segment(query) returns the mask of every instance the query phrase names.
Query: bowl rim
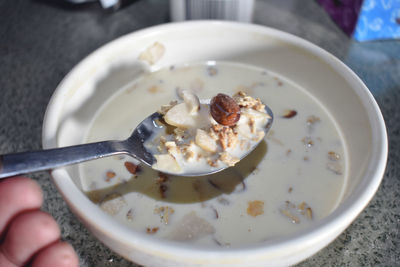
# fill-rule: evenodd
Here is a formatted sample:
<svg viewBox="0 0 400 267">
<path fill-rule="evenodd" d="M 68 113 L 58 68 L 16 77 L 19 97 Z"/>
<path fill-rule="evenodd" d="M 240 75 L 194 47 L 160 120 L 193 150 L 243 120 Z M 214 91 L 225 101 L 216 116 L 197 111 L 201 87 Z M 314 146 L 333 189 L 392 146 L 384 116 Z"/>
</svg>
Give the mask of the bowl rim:
<svg viewBox="0 0 400 267">
<path fill-rule="evenodd" d="M 332 67 L 335 71 L 344 77 L 358 95 L 365 107 L 370 122 L 372 126 L 372 151 L 367 170 L 363 180 L 351 196 L 350 196 L 330 214 L 315 224 L 313 228 L 299 231 L 289 236 L 261 243 L 229 248 L 223 248 L 219 249 L 206 247 L 190 246 L 177 242 L 160 239 L 138 232 L 118 223 L 112 218 L 103 212 L 84 195 L 75 184 L 64 169 L 56 169 L 51 172 L 52 179 L 61 194 L 73 212 L 85 221 L 90 222 L 90 226 L 112 239 L 116 239 L 120 242 L 151 254 L 158 255 L 162 253 L 166 258 L 177 253 L 185 253 L 184 258 L 192 257 L 208 259 L 223 258 L 238 258 L 243 256 L 237 252 L 244 253 L 252 257 L 262 257 L 266 255 L 282 255 L 282 249 L 289 251 L 291 247 L 298 249 L 298 244 L 304 244 L 305 248 L 325 239 L 330 239 L 325 245 L 329 243 L 341 233 L 346 227 L 350 225 L 367 205 L 377 191 L 385 171 L 388 153 L 388 141 L 385 123 L 379 107 L 372 94 L 359 77 L 347 66 L 337 58 L 325 50 L 306 40 L 289 33 L 259 25 L 235 22 L 205 20 L 168 23 L 154 26 L 127 34 L 105 44 L 88 55 L 71 70 L 60 83 L 54 92 L 47 106 L 44 118 L 42 132 L 42 141 L 44 149 L 57 147 L 55 131 L 61 111 L 60 107 L 63 99 L 63 91 L 67 90 L 66 84 L 70 77 L 89 61 L 111 47 L 128 39 L 137 38 L 142 38 L 149 35 L 155 35 L 161 32 L 180 29 L 193 30 L 193 27 L 223 27 L 233 29 L 239 29 L 254 32 L 292 44 L 317 56 Z"/>
</svg>

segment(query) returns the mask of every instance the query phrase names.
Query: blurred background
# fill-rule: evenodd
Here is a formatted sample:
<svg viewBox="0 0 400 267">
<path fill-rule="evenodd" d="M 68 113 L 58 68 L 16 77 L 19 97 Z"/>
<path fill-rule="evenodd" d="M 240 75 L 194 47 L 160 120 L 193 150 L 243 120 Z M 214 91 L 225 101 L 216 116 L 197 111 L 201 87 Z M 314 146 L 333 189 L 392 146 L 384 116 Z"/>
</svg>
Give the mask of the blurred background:
<svg viewBox="0 0 400 267">
<path fill-rule="evenodd" d="M 47 104 L 54 90 L 66 74 L 87 55 L 106 43 L 125 34 L 151 26 L 169 22 L 190 19 L 227 19 L 263 25 L 291 33 L 310 41 L 336 56 L 357 73 L 373 94 L 381 108 L 387 125 L 389 137 L 389 162 L 383 182 L 374 199 L 353 224 L 337 239 L 327 247 L 298 266 L 398 266 L 400 261 L 400 144 L 400 106 L 400 9 L 400 0 L 213 0 L 36 0 L 1 0 L 0 8 L 0 153 L 8 153 L 41 148 L 41 125 Z M 39 181 L 45 193 L 45 205 L 43 209 L 53 215 L 61 227 L 63 238 L 74 246 L 80 258 L 81 266 L 136 266 L 117 255 L 96 240 L 71 213 L 52 183 L 48 172 L 29 175 Z"/>
</svg>

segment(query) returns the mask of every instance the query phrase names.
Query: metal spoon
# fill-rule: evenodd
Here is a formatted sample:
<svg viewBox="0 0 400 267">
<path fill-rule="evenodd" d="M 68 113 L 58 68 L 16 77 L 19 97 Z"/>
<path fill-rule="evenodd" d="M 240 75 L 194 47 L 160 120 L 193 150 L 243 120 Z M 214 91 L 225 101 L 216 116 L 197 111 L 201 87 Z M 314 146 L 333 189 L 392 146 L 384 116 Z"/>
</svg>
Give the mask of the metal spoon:
<svg viewBox="0 0 400 267">
<path fill-rule="evenodd" d="M 122 141 L 105 141 L 72 146 L 45 150 L 10 154 L 0 155 L 0 178 L 4 178 L 28 173 L 46 170 L 105 157 L 122 154 L 127 154 L 132 156 L 150 167 L 155 163 L 155 159 L 153 155 L 145 149 L 144 145 L 145 141 L 151 137 L 153 133 L 157 131 L 157 126 L 156 121 L 163 116 L 156 112 L 149 116 L 138 125 L 131 136 L 127 139 Z M 219 169 L 206 170 L 202 173 L 187 173 L 171 174 L 183 176 L 201 176 L 221 171 L 227 167 L 223 167 Z M 266 111 L 271 117 L 264 132 L 266 132 L 270 129 L 273 119 L 273 114 L 269 107 L 265 106 Z M 249 155 L 250 151 L 241 158 Z"/>
</svg>

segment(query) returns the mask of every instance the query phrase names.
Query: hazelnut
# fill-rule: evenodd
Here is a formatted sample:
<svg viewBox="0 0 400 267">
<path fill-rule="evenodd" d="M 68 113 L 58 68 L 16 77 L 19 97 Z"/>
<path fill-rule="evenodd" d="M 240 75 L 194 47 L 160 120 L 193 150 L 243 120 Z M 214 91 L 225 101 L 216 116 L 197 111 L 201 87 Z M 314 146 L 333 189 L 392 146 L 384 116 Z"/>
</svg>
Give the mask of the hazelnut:
<svg viewBox="0 0 400 267">
<path fill-rule="evenodd" d="M 236 103 L 234 99 L 227 95 L 221 93 L 211 99 L 210 110 L 211 114 L 214 119 L 220 124 L 227 126 L 231 126 L 235 125 L 240 118 L 240 106 Z"/>
</svg>

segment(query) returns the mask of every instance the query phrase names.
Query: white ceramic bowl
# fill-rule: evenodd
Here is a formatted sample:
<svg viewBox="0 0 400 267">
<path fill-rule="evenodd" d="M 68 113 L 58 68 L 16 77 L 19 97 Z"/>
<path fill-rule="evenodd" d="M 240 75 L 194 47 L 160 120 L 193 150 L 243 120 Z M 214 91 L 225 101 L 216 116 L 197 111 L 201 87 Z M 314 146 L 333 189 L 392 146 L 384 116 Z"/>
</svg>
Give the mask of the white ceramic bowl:
<svg viewBox="0 0 400 267">
<path fill-rule="evenodd" d="M 360 79 L 347 67 L 333 56 L 320 48 L 298 37 L 269 28 L 247 24 L 203 21 L 161 25 L 126 35 L 102 47 L 90 55 L 74 68 L 61 83 L 55 92 L 48 106 L 43 127 L 43 148 L 59 147 L 81 143 L 90 121 L 99 105 L 141 71 L 143 66 L 138 63 L 138 56 L 147 47 L 156 42 L 162 43 L 166 49 L 164 56 L 147 71 L 174 64 L 212 60 L 221 60 L 245 63 L 265 68 L 282 75 L 298 84 L 319 99 L 336 119 L 347 143 L 349 166 L 349 176 L 347 188 L 344 198 L 336 210 L 324 219 L 316 223 L 314 228 L 280 239 L 239 248 L 207 249 L 156 239 L 144 233 L 139 233 L 122 225 L 104 213 L 84 195 L 81 189 L 80 179 L 76 166 L 52 170 L 52 178 L 71 209 L 97 238 L 117 253 L 135 262 L 149 266 L 207 265 L 266 266 L 277 266 L 294 264 L 312 255 L 336 238 L 356 217 L 372 198 L 378 187 L 383 176 L 387 158 L 387 136 L 384 121 L 378 106 L 370 92 Z"/>
</svg>

